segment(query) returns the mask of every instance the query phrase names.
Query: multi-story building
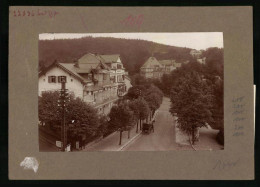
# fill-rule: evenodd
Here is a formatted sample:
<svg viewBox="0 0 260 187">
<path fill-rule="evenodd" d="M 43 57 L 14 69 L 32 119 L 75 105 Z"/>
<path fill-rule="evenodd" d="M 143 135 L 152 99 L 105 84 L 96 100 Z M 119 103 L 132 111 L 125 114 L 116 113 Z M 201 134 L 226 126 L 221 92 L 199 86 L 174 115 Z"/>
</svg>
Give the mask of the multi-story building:
<svg viewBox="0 0 260 187">
<path fill-rule="evenodd" d="M 164 75 L 162 74 L 171 74 L 169 73 L 177 68 L 181 67 L 181 63 L 177 63 L 176 61 L 172 59 L 166 60 L 162 60 L 158 61 L 155 57 L 150 57 L 144 64 L 141 68 L 140 70 L 140 74 L 144 76 L 146 78 L 156 78 L 154 79 L 160 78 Z"/>
<path fill-rule="evenodd" d="M 161 78 L 163 74 L 163 65 L 159 63 L 159 61 L 154 57 L 149 57 L 147 60 L 140 69 L 140 74 L 146 78 Z"/>
<path fill-rule="evenodd" d="M 61 63 L 57 62 L 50 66 L 45 70 L 39 73 L 39 96 L 44 91 L 53 91 L 61 89 L 61 82 L 64 80 L 66 83 L 66 88 L 77 97 L 82 98 L 82 100 L 92 105 L 98 109 L 99 113 L 108 114 L 113 104 L 116 103 L 120 96 L 122 96 L 126 93 L 127 89 L 125 82 L 125 77 L 127 73 L 124 68 L 119 55 L 100 55 L 88 53 L 76 61 L 72 63 Z"/>
</svg>

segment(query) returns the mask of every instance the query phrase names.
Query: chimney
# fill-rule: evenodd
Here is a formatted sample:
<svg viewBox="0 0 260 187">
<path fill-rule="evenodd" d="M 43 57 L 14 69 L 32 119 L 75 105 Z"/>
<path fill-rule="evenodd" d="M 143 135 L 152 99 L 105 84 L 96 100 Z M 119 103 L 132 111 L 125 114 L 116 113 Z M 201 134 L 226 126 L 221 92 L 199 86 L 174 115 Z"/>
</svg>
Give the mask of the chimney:
<svg viewBox="0 0 260 187">
<path fill-rule="evenodd" d="M 78 60 L 76 59 L 74 59 L 73 62 L 75 67 L 79 68 Z"/>
</svg>

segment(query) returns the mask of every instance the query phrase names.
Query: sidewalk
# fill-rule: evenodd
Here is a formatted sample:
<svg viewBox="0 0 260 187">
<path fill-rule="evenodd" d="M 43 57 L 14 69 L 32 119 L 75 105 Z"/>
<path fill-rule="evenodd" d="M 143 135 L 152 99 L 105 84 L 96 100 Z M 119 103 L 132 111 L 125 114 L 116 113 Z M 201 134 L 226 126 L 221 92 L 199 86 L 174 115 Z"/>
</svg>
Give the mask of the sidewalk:
<svg viewBox="0 0 260 187">
<path fill-rule="evenodd" d="M 121 145 L 119 145 L 120 132 L 116 132 L 95 143 L 90 146 L 89 146 L 82 150 L 80 151 L 120 151 L 126 146 L 133 141 L 139 137 L 141 133 L 141 130 L 138 129 L 138 133 L 136 133 L 136 124 L 130 131 L 130 137 L 128 140 L 128 131 L 124 131 L 122 134 Z"/>
</svg>

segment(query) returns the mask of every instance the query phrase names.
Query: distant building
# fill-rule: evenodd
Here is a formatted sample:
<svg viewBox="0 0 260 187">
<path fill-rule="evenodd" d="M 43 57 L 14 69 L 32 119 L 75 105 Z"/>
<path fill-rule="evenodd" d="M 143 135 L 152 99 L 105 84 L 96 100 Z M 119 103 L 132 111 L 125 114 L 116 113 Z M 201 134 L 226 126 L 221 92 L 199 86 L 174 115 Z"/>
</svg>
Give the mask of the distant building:
<svg viewBox="0 0 260 187">
<path fill-rule="evenodd" d="M 176 69 L 176 65 L 175 67 L 176 61 L 174 60 L 160 60 L 159 63 L 162 64 L 162 65 L 164 69 L 163 70 L 165 74 L 170 74 L 170 72 Z"/>
<path fill-rule="evenodd" d="M 202 57 L 204 58 L 198 58 L 197 61 L 198 62 L 201 64 L 206 64 L 206 57 Z"/>
<path fill-rule="evenodd" d="M 202 55 L 202 51 L 193 49 L 190 51 L 190 53 L 194 58 L 198 58 Z"/>
<path fill-rule="evenodd" d="M 39 95 L 41 95 L 43 91 L 53 91 L 61 89 L 61 83 L 64 79 L 66 83 L 66 88 L 77 97 L 82 98 L 86 102 L 92 105 L 98 109 L 99 113 L 108 114 L 113 104 L 117 102 L 119 96 L 126 94 L 128 81 L 124 78 L 127 74 L 124 68 L 119 55 L 100 55 L 88 53 L 76 61 L 69 63 L 55 63 L 46 69 L 46 70 L 39 73 Z"/>
<path fill-rule="evenodd" d="M 176 61 L 172 59 L 166 60 L 162 60 L 158 61 L 155 57 L 150 57 L 144 64 L 141 68 L 140 70 L 140 74 L 146 78 L 152 78 L 157 79 L 155 78 L 160 78 L 164 75 L 162 74 L 170 74 L 170 72 L 180 67 L 181 67 L 182 64 L 181 63 L 177 63 Z"/>
<path fill-rule="evenodd" d="M 146 78 L 161 78 L 164 72 L 163 71 L 164 68 L 162 64 L 160 64 L 158 60 L 154 57 L 149 57 L 147 60 L 140 69 L 140 74 Z"/>
</svg>

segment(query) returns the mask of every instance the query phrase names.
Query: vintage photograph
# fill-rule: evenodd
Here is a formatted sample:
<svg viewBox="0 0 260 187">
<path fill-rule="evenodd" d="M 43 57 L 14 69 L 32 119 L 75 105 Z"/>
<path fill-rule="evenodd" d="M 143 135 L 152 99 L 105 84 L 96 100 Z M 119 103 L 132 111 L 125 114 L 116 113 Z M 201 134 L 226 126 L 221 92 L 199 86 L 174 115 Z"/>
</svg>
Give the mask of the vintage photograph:
<svg viewBox="0 0 260 187">
<path fill-rule="evenodd" d="M 65 152 L 106 151 L 165 151 L 184 150 L 201 151 L 224 150 L 224 49 L 222 32 L 194 32 L 172 33 L 154 33 L 43 33 L 39 35 L 38 108 L 39 152 L 52 152 L 61 151 Z"/>
</svg>

